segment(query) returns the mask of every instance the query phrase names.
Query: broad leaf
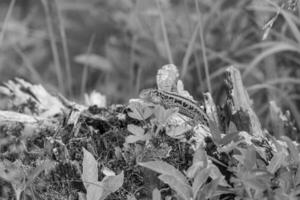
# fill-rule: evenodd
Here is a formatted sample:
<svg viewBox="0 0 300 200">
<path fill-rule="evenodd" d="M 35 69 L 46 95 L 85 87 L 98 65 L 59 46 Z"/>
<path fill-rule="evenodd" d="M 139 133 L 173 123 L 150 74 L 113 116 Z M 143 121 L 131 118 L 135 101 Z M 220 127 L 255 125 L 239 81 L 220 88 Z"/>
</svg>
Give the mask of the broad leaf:
<svg viewBox="0 0 300 200">
<path fill-rule="evenodd" d="M 24 183 L 25 175 L 24 171 L 22 169 L 22 163 L 18 160 L 14 162 L 8 161 L 9 160 L 5 160 L 0 162 L 0 177 L 8 181 L 14 186 L 14 185 L 18 187 L 24 187 Z"/>
<path fill-rule="evenodd" d="M 285 155 L 284 151 L 280 151 L 282 152 L 275 152 L 274 151 L 273 156 L 268 166 L 267 167 L 268 171 L 273 174 L 282 166 L 286 166 L 288 164 L 286 160 L 286 153 Z"/>
<path fill-rule="evenodd" d="M 100 199 L 98 200 L 103 200 L 110 194 L 115 192 L 123 185 L 124 181 L 124 172 L 122 171 L 121 173 L 116 176 L 109 176 L 105 177 L 102 181 L 103 187 L 104 190 L 102 195 Z"/>
<path fill-rule="evenodd" d="M 24 171 L 21 166 L 23 166 L 22 165 L 21 161 L 18 160 L 14 162 L 11 162 L 7 160 L 3 160 L 5 161 L 0 162 L 0 177 L 10 182 L 14 190 L 16 195 L 16 199 L 19 200 L 21 196 L 22 191 L 25 189 L 25 182 L 24 182 L 26 174 L 25 175 Z"/>
<path fill-rule="evenodd" d="M 87 200 L 103 200 L 110 194 L 116 191 L 123 185 L 124 179 L 124 174 L 122 171 L 119 175 L 115 176 L 108 176 L 104 178 L 101 182 L 96 182 L 90 183 L 87 189 Z"/>
<path fill-rule="evenodd" d="M 145 130 L 142 128 L 132 124 L 130 124 L 127 126 L 127 130 L 136 136 L 144 136 Z"/>
<path fill-rule="evenodd" d="M 102 183 L 97 181 L 98 182 L 94 182 L 90 183 L 89 184 L 87 188 L 87 192 L 86 197 L 87 200 L 100 200 L 102 198 L 104 189 L 102 188 L 104 188 Z"/>
<path fill-rule="evenodd" d="M 92 154 L 89 152 L 84 148 L 83 149 L 83 168 L 82 179 L 85 186 L 87 189 L 89 186 L 89 182 L 97 183 L 98 181 L 98 173 L 97 162 Z"/>
<path fill-rule="evenodd" d="M 245 166 L 245 168 L 249 169 L 249 170 L 253 168 L 256 162 L 256 152 L 253 147 L 249 146 L 248 149 L 241 148 L 237 148 L 241 153 L 241 155 L 234 155 L 233 157 L 238 160 L 241 165 Z"/>
<path fill-rule="evenodd" d="M 285 136 L 282 136 L 281 139 L 286 142 L 286 143 L 288 146 L 290 153 L 291 157 L 295 163 L 299 163 L 300 159 L 299 152 L 293 143 L 292 140 Z"/>
<path fill-rule="evenodd" d="M 134 119 L 141 120 L 141 121 L 144 120 L 148 119 L 153 113 L 153 110 L 143 105 L 139 102 L 130 102 L 129 106 L 128 106 L 131 110 L 133 112 L 128 112 L 128 116 Z"/>
<path fill-rule="evenodd" d="M 138 141 L 145 141 L 146 139 L 146 137 L 144 136 L 139 136 L 129 135 L 131 136 L 127 136 L 126 139 L 125 137 L 126 143 L 131 144 L 129 143 L 134 143 Z"/>
<path fill-rule="evenodd" d="M 198 148 L 194 154 L 193 157 L 193 164 L 196 163 L 198 163 L 200 162 L 204 165 L 201 167 L 207 167 L 208 162 L 207 158 L 207 154 L 205 150 L 202 148 Z"/>
<path fill-rule="evenodd" d="M 208 168 L 206 168 L 204 169 L 200 171 L 199 170 L 197 174 L 196 172 L 196 175 L 194 179 L 193 185 L 192 186 L 194 199 L 196 199 L 196 197 L 200 189 L 207 180 L 209 176 L 210 172 L 210 169 Z"/>
<path fill-rule="evenodd" d="M 200 148 L 198 148 L 194 154 L 193 157 L 193 163 L 191 167 L 187 170 L 187 175 L 190 179 L 191 178 L 195 177 L 196 174 L 199 169 L 201 169 L 206 168 L 208 163 L 207 156 L 207 155 L 204 149 Z"/>
<path fill-rule="evenodd" d="M 127 200 L 137 200 L 133 194 L 129 194 L 131 195 L 127 195 Z"/>
<path fill-rule="evenodd" d="M 205 194 L 205 199 L 211 199 L 211 198 L 219 195 L 220 194 L 216 194 L 216 191 L 219 184 L 220 179 L 216 179 L 214 180 L 213 180 L 204 186 L 203 190 L 204 196 Z"/>
<path fill-rule="evenodd" d="M 156 106 L 154 110 L 154 114 L 156 118 L 160 124 L 165 125 L 170 116 L 174 115 L 173 114 L 178 112 L 178 108 L 165 109 L 163 106 L 157 105 Z"/>
<path fill-rule="evenodd" d="M 183 139 L 185 136 L 184 132 L 185 133 L 191 129 L 192 128 L 186 125 L 187 124 L 183 124 L 179 126 L 171 126 L 166 128 L 166 134 L 171 137 L 177 139 Z"/>
<path fill-rule="evenodd" d="M 165 162 L 161 161 L 152 161 L 148 162 L 142 163 L 137 163 L 141 166 L 145 167 L 163 175 L 168 175 L 172 176 L 176 179 L 182 183 L 186 183 L 187 184 L 188 182 L 184 175 L 174 167 L 171 165 Z"/>
<path fill-rule="evenodd" d="M 181 197 L 185 200 L 191 200 L 193 196 L 192 194 L 192 190 L 191 186 L 190 186 L 186 183 L 181 182 L 173 176 L 164 174 L 166 175 L 160 175 L 159 178 L 162 181 L 167 184 Z"/>
<path fill-rule="evenodd" d="M 211 169 L 210 170 L 210 176 L 213 180 L 218 179 L 219 179 L 219 184 L 223 186 L 228 186 L 228 184 L 225 179 L 224 175 L 220 172 L 220 170 L 217 166 L 210 162 L 207 168 Z"/>
<path fill-rule="evenodd" d="M 224 135 L 220 141 L 220 145 L 227 145 L 233 141 L 237 141 L 239 138 L 239 134 L 236 132 L 232 132 L 230 133 L 226 133 L 228 134 Z"/>
<path fill-rule="evenodd" d="M 152 191 L 152 200 L 161 200 L 161 195 L 160 191 L 156 188 Z"/>
<path fill-rule="evenodd" d="M 127 126 L 128 131 L 134 134 L 135 135 L 130 135 L 126 137 L 126 143 L 134 143 L 138 141 L 145 141 L 151 139 L 150 134 L 145 134 L 144 135 L 145 131 L 143 128 L 136 126 L 132 124 L 131 124 Z"/>
<path fill-rule="evenodd" d="M 247 169 L 243 168 L 239 168 L 237 174 L 236 172 L 237 179 L 235 178 L 233 178 L 230 180 L 236 184 L 240 184 L 242 183 L 249 196 L 251 196 L 253 191 L 257 194 L 262 192 L 268 188 L 269 186 L 270 188 L 270 180 L 272 176 L 268 171 L 264 170 L 257 170 L 259 169 L 248 171 Z"/>
</svg>

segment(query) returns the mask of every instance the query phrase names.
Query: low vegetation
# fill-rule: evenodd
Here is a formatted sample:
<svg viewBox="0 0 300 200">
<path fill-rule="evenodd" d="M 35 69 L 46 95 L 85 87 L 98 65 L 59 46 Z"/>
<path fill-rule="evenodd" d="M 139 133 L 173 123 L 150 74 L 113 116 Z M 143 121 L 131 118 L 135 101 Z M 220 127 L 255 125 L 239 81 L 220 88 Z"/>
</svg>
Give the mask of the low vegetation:
<svg viewBox="0 0 300 200">
<path fill-rule="evenodd" d="M 295 200 L 300 198 L 300 181 L 299 130 L 300 126 L 299 99 L 299 47 L 300 41 L 298 0 L 182 0 L 138 0 L 110 1 L 94 0 L 6 0 L 0 2 L 1 29 L 0 34 L 0 133 L 0 199 L 29 200 L 47 199 L 84 200 L 143 199 L 214 200 L 274 200 Z M 155 94 L 139 95 L 144 87 L 159 91 L 164 97 Z"/>
</svg>

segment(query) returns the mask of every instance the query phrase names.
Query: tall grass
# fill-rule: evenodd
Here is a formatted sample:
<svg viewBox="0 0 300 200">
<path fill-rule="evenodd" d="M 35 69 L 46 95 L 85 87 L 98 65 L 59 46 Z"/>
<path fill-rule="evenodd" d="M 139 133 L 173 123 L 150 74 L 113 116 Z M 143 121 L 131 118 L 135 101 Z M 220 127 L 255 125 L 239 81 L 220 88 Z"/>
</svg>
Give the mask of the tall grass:
<svg viewBox="0 0 300 200">
<path fill-rule="evenodd" d="M 202 22 L 204 15 L 201 15 L 199 7 L 199 2 L 196 0 L 195 1 L 197 14 L 199 19 L 199 30 L 201 45 L 203 62 L 204 64 L 205 73 L 207 86 L 208 87 L 208 91 L 212 94 L 212 89 L 210 81 L 210 75 L 208 63 L 207 58 L 206 52 L 206 48 L 203 33 L 204 35 L 203 30 L 204 32 Z"/>
<path fill-rule="evenodd" d="M 165 46 L 167 52 L 168 58 L 170 64 L 174 64 L 174 62 L 172 54 L 170 45 L 165 22 L 164 15 L 163 15 L 161 6 L 159 0 L 156 0 L 156 4 L 159 10 L 160 21 L 163 34 Z"/>
<path fill-rule="evenodd" d="M 16 45 L 17 46 L 12 46 L 12 47 L 15 51 L 21 58 L 23 62 L 25 67 L 26 67 L 30 74 L 30 80 L 31 80 L 36 83 L 45 84 L 45 82 L 39 73 L 35 68 L 34 65 L 28 56 Z"/>
<path fill-rule="evenodd" d="M 9 7 L 4 20 L 2 24 L 0 35 L 0 45 L 4 44 L 3 43 L 3 40 L 5 32 L 7 25 L 12 13 L 16 0 L 11 0 Z"/>
<path fill-rule="evenodd" d="M 52 3 L 46 0 L 41 0 L 44 8 L 46 19 L 46 23 L 50 40 L 50 42 L 53 58 L 54 62 L 54 66 L 56 74 L 56 77 L 58 81 L 58 85 L 59 89 L 62 93 L 65 93 L 65 84 L 63 80 L 63 72 L 62 67 L 61 65 L 58 51 L 57 40 L 55 36 L 52 18 L 53 17 L 51 14 L 49 4 Z"/>
<path fill-rule="evenodd" d="M 62 12 L 59 7 L 59 5 L 57 2 L 57 0 L 54 0 L 55 8 L 57 11 L 58 17 L 57 17 L 59 25 L 59 30 L 62 43 L 63 54 L 64 58 L 64 62 L 66 70 L 66 80 L 67 86 L 66 86 L 68 93 L 68 95 L 73 96 L 72 85 L 73 85 L 70 61 L 69 52 L 67 43 L 67 39 L 66 35 L 65 28 L 63 20 Z"/>
<path fill-rule="evenodd" d="M 88 77 L 88 71 L 89 65 L 88 67 L 88 63 L 87 61 L 85 65 L 84 63 L 83 69 L 81 81 L 81 85 L 80 89 L 81 93 L 80 93 L 83 97 L 86 92 L 86 88 Z M 90 38 L 88 46 L 86 52 L 87 55 L 91 53 L 92 53 L 92 51 L 94 43 L 96 37 L 94 33 Z"/>
</svg>

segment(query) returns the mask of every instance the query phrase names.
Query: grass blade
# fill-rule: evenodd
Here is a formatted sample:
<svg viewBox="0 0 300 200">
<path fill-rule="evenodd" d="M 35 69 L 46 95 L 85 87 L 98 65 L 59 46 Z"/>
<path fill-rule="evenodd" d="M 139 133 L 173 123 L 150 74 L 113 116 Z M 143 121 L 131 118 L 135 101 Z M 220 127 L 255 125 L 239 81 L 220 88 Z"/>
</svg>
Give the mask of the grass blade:
<svg viewBox="0 0 300 200">
<path fill-rule="evenodd" d="M 202 19 L 201 14 L 199 8 L 199 2 L 196 0 L 195 0 L 197 13 L 198 13 L 199 21 L 199 31 L 201 43 L 202 54 L 204 65 L 205 72 L 207 85 L 208 89 L 208 92 L 212 94 L 212 89 L 210 81 L 210 77 L 208 63 L 206 53 L 206 48 L 204 40 L 203 30 Z"/>
<path fill-rule="evenodd" d="M 57 1 L 58 0 L 55 0 L 54 3 L 55 4 L 58 16 L 59 27 L 60 35 L 62 42 L 62 46 L 64 58 L 66 70 L 66 75 L 67 87 L 68 93 L 72 96 L 73 96 L 72 87 L 73 83 L 72 82 L 72 76 L 70 62 L 69 53 L 66 36 L 65 27 L 63 23 L 62 12 L 59 8 Z"/>
<path fill-rule="evenodd" d="M 44 82 L 39 73 L 35 68 L 32 62 L 31 61 L 25 53 L 23 52 L 22 51 L 18 46 L 14 46 L 14 44 L 12 47 L 15 51 L 21 58 L 24 63 L 24 65 L 27 69 L 28 70 L 33 81 L 33 82 L 40 83 L 44 84 Z"/>
<path fill-rule="evenodd" d="M 246 69 L 243 74 L 243 78 L 245 78 L 248 74 L 252 72 L 259 62 L 261 61 L 268 56 L 279 52 L 288 51 L 300 52 L 299 48 L 291 44 L 286 43 L 282 42 L 277 42 L 279 43 L 274 43 L 274 45 L 267 49 L 256 57 L 250 64 Z"/>
<path fill-rule="evenodd" d="M 1 46 L 3 41 L 4 35 L 8 21 L 12 13 L 13 8 L 15 4 L 16 0 L 12 0 L 10 3 L 8 10 L 1 28 L 2 30 L 0 34 L 0 44 Z"/>
<path fill-rule="evenodd" d="M 87 79 L 88 69 L 88 62 L 83 66 L 83 70 L 81 82 L 81 95 L 85 95 L 84 94 L 86 90 Z M 87 54 L 87 55 L 91 53 L 95 39 L 95 34 L 93 34 L 90 39 L 86 54 Z"/>
<path fill-rule="evenodd" d="M 193 52 L 197 34 L 201 24 L 201 22 L 199 21 L 196 26 L 193 32 L 192 36 L 190 40 L 184 56 L 182 64 L 181 77 L 185 77 L 185 75 L 187 71 L 188 66 L 190 58 Z"/>
<path fill-rule="evenodd" d="M 161 25 L 164 39 L 165 47 L 167 51 L 169 62 L 170 64 L 174 64 L 174 63 L 170 47 L 169 39 L 167 33 L 165 21 L 164 16 L 163 17 L 161 6 L 159 0 L 156 0 L 157 7 L 159 8 L 159 12 Z"/>
<path fill-rule="evenodd" d="M 300 112 L 298 110 L 297 106 L 294 101 L 292 101 L 289 94 L 288 94 L 284 91 L 272 85 L 268 84 L 258 84 L 258 85 L 247 88 L 247 91 L 253 90 L 257 90 L 254 92 L 256 92 L 261 89 L 268 89 L 277 91 L 277 93 L 281 98 L 282 99 L 286 102 L 289 107 L 291 112 L 294 117 L 298 128 L 300 128 Z M 252 94 L 253 96 L 253 93 Z"/>
<path fill-rule="evenodd" d="M 298 21 L 299 24 L 299 19 L 296 18 L 297 21 L 295 22 L 293 22 L 293 18 L 292 14 L 286 11 L 280 7 L 275 3 L 269 0 L 266 1 L 277 9 L 276 10 L 280 11 L 281 15 L 282 14 L 289 26 L 291 31 L 299 44 L 300 42 L 300 33 L 296 24 L 294 24 Z"/>
<path fill-rule="evenodd" d="M 59 58 L 58 49 L 55 36 L 53 24 L 51 17 L 50 9 L 49 4 L 49 0 L 48 2 L 45 0 L 41 0 L 43 5 L 46 17 L 46 23 L 50 39 L 51 49 L 54 61 L 54 65 L 59 88 L 62 93 L 65 93 L 64 83 L 63 78 L 63 74 L 62 69 Z"/>
</svg>

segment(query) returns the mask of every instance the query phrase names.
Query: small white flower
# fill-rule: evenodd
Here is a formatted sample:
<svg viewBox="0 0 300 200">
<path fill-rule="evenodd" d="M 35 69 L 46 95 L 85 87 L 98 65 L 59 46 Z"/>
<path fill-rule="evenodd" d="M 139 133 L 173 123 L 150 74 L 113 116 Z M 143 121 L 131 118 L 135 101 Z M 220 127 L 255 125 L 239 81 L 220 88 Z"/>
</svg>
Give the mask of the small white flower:
<svg viewBox="0 0 300 200">
<path fill-rule="evenodd" d="M 106 98 L 107 97 L 98 92 L 94 91 L 92 91 L 89 95 L 87 94 L 84 95 L 85 100 L 85 104 L 89 106 L 96 105 L 99 107 L 106 107 L 107 103 Z"/>
</svg>

